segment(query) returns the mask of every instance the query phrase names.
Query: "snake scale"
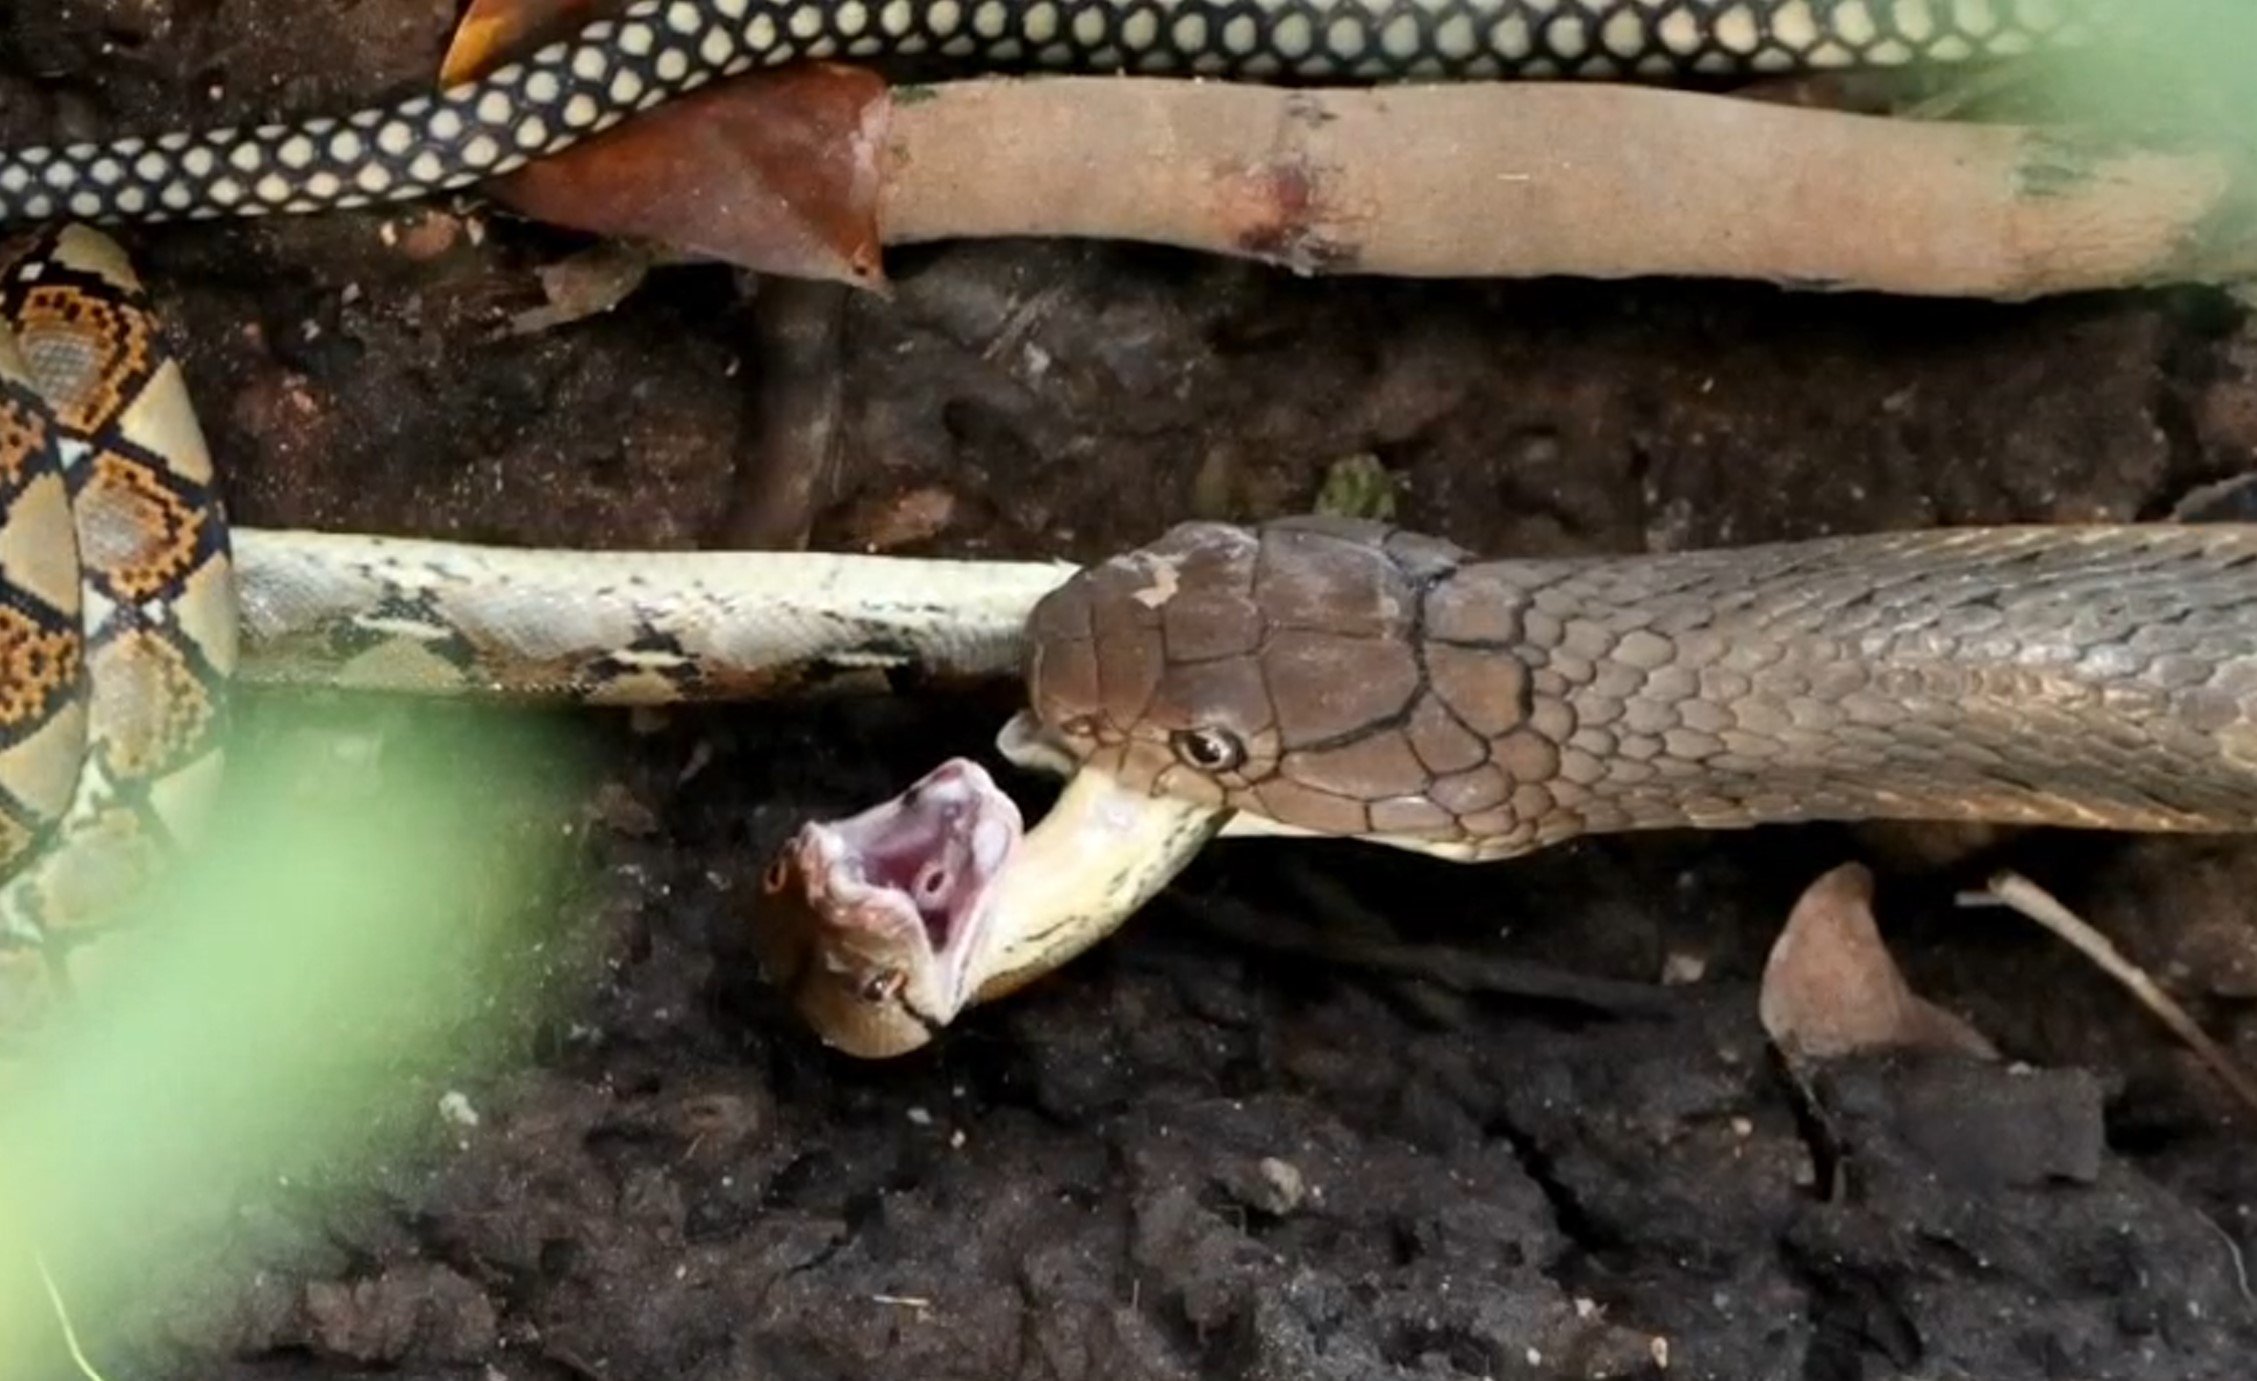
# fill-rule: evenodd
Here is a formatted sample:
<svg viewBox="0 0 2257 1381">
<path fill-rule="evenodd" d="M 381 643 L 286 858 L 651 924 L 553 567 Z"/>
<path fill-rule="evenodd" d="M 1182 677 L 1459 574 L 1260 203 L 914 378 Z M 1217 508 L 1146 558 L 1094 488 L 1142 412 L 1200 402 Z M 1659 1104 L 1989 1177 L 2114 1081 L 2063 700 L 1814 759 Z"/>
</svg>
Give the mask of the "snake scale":
<svg viewBox="0 0 2257 1381">
<path fill-rule="evenodd" d="M 0 470 L 0 750 L 0 851 L 27 861 L 0 886 L 0 997 L 14 1023 L 38 1014 L 50 979 L 61 976 L 62 949 L 130 897 L 202 814 L 218 781 L 225 687 L 236 663 L 236 610 L 228 543 L 211 465 L 183 380 L 129 265 L 106 236 L 68 225 L 20 239 L 0 254 L 0 317 L 9 327 L 0 368 Z M 58 490 L 68 497 L 59 523 L 52 498 Z"/>
<path fill-rule="evenodd" d="M 82 967 L 87 943 L 195 828 L 218 776 L 231 680 L 641 705 L 761 693 L 813 667 L 907 663 L 989 673 L 1024 664 L 1037 707 L 1006 734 L 1006 752 L 1073 775 L 1060 806 L 1032 833 L 977 766 L 955 763 L 855 821 L 809 825 L 769 870 L 761 945 L 824 1037 L 866 1054 L 919 1045 L 966 1004 L 1002 993 L 1094 942 L 1216 833 L 1351 833 L 1461 859 L 1501 856 L 1590 830 L 1870 814 L 1957 815 L 2145 828 L 2236 828 L 2249 820 L 2250 530 L 2079 530 L 1875 540 L 1572 566 L 1482 565 L 1430 540 L 1371 531 L 1198 529 L 1078 575 L 1056 564 L 899 562 L 852 556 L 517 552 L 358 536 L 229 530 L 192 408 L 148 302 L 115 244 L 79 223 L 40 229 L 0 254 L 0 942 L 0 1026 L 30 1025 Z M 1520 77 L 1666 80 L 1987 59 L 2091 41 L 2109 0 L 643 0 L 476 81 L 335 117 L 0 151 L 0 222 L 137 222 L 318 211 L 418 198 L 507 172 L 725 75 L 808 58 L 933 58 L 959 69 L 1124 71 L 1289 81 Z M 2088 595 L 2115 612 L 2097 622 L 2070 607 Z"/>
</svg>

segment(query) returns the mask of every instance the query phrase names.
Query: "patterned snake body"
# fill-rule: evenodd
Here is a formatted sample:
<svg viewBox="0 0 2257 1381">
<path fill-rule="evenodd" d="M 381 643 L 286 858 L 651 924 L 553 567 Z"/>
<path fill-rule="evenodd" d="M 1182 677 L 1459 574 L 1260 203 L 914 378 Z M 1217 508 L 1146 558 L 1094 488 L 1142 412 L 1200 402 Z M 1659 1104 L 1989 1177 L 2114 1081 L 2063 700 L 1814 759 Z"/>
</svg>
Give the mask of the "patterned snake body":
<svg viewBox="0 0 2257 1381">
<path fill-rule="evenodd" d="M 993 677 L 1016 669 L 1028 608 L 1074 570 L 1055 562 L 963 562 L 800 552 L 600 552 L 490 548 L 362 535 L 237 530 L 238 601 L 249 658 L 238 680 L 264 686 L 324 687 L 511 701 L 624 706 L 712 701 L 776 693 L 806 681 L 867 668 L 909 667 L 944 676 Z"/>
<path fill-rule="evenodd" d="M 970 677 L 1002 674 L 1016 663 L 1026 611 L 1072 569 L 1053 562 L 952 563 L 804 553 L 611 553 L 513 551 L 345 534 L 230 530 L 186 388 L 132 270 L 113 241 L 83 226 L 60 226 L 0 246 L 0 1034 L 35 1026 L 85 966 L 85 949 L 128 915 L 133 897 L 198 828 L 219 782 L 228 693 L 245 642 L 248 683 L 610 706 L 667 704 L 769 693 L 846 670 L 901 666 Z"/>
<path fill-rule="evenodd" d="M 0 727 L 0 814 L 9 815 L 8 852 L 43 844 L 0 887 L 0 1016 L 11 1024 L 39 1011 L 64 950 L 115 913 L 198 823 L 218 782 L 226 687 L 236 662 L 236 607 L 226 529 L 209 458 L 182 379 L 129 265 L 113 243 L 84 228 L 63 227 L 25 237 L 0 250 L 0 357 L 21 361 L 20 383 L 0 400 L 0 474 L 14 473 L 12 497 L 0 535 L 0 656 L 8 721 Z M 53 510 L 53 478 L 69 494 L 66 513 Z M 56 781 L 68 781 L 67 806 L 54 810 Z"/>
<path fill-rule="evenodd" d="M 411 199 L 503 174 L 724 76 L 804 59 L 932 56 L 961 69 L 1166 73 L 1270 80 L 1721 77 L 2012 57 L 2040 47 L 2088 44 L 2122 0 L 645 0 L 471 83 L 338 117 L 0 152 L 0 223 L 63 216 L 97 222 L 294 213 Z"/>
</svg>

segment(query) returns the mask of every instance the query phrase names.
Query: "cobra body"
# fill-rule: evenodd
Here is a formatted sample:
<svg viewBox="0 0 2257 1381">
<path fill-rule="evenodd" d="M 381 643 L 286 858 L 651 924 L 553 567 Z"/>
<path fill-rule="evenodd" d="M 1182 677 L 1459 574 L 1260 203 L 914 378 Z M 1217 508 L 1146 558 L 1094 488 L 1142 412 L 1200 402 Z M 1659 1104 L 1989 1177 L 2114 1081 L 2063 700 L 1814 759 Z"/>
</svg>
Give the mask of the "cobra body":
<svg viewBox="0 0 2257 1381">
<path fill-rule="evenodd" d="M 1027 679 L 1033 712 L 1074 758 L 1135 787 L 1263 816 L 1315 834 L 1363 836 L 1476 859 L 1508 857 L 1587 833 L 1882 815 L 2149 830 L 2213 830 L 2257 823 L 2257 535 L 2239 526 L 2022 527 L 1880 535 L 1633 559 L 1481 562 L 1451 544 L 1366 524 L 1299 520 L 1259 530 L 1187 524 L 1148 548 L 1103 564 L 1044 601 L 1031 620 Z"/>
<path fill-rule="evenodd" d="M 965 70 L 1122 71 L 1296 81 L 1497 78 L 1720 77 L 2011 57 L 2039 47 L 2089 43 L 2123 0 L 645 0 L 473 82 L 336 117 L 0 152 L 0 222 L 66 217 L 95 222 L 293 213 L 410 199 L 503 174 L 724 76 L 811 58 L 932 58 Z"/>
<path fill-rule="evenodd" d="M 1004 740 L 1006 755 L 1073 775 L 1058 808 L 1025 838 L 965 847 L 965 830 L 1016 831 L 986 774 L 958 762 L 906 798 L 844 822 L 811 824 L 784 848 L 766 881 L 767 962 L 828 1041 L 858 1055 L 890 1055 L 922 1045 L 966 1007 L 1018 987 L 1107 935 L 1217 833 L 1349 836 L 1464 862 L 1504 859 L 1589 833 L 1830 819 L 1972 820 L 2147 831 L 2224 832 L 2257 829 L 2257 525 L 1994 527 L 1867 536 L 1694 553 L 1575 560 L 1479 561 L 1451 544 L 1370 524 L 1295 519 L 1258 529 L 1195 523 L 1071 577 L 1031 612 L 1025 666 L 1030 708 Z"/>
</svg>

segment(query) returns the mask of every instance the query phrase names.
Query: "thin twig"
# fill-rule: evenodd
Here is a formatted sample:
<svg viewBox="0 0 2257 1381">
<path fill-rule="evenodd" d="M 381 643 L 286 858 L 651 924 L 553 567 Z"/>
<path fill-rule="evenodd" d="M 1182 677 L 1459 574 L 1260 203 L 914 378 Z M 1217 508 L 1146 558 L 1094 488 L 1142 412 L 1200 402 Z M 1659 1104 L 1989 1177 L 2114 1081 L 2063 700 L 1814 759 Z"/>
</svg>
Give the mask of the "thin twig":
<svg viewBox="0 0 2257 1381">
<path fill-rule="evenodd" d="M 2109 939 L 2036 884 L 2016 872 L 2003 872 L 1992 878 L 1986 891 L 1961 895 L 1961 905 L 2002 904 L 2028 917 L 2072 946 L 2131 993 L 2193 1050 L 2196 1055 L 2252 1112 L 2257 1112 L 2257 1085 L 2146 972 L 2121 954 Z"/>
<path fill-rule="evenodd" d="M 2257 1306 L 2257 1294 L 2253 1294 L 2249 1275 L 2244 1255 L 2239 1243 L 2226 1228 L 2208 1215 L 2197 1213 L 2197 1217 L 2209 1227 L 2221 1240 L 2228 1254 L 2235 1275 L 2238 1291 L 2245 1302 Z"/>
<path fill-rule="evenodd" d="M 841 353 L 849 289 L 840 284 L 779 277 L 762 281 L 752 308 L 758 377 L 753 386 L 754 432 L 723 532 L 730 546 L 756 550 L 806 550 L 817 514 L 837 496 L 842 460 L 843 371 Z"/>
<path fill-rule="evenodd" d="M 99 1370 L 94 1367 L 82 1348 L 67 1307 L 59 1289 L 51 1274 L 42 1254 L 34 1252 L 34 1261 L 71 1358 L 80 1373 L 89 1381 L 106 1381 Z"/>
</svg>

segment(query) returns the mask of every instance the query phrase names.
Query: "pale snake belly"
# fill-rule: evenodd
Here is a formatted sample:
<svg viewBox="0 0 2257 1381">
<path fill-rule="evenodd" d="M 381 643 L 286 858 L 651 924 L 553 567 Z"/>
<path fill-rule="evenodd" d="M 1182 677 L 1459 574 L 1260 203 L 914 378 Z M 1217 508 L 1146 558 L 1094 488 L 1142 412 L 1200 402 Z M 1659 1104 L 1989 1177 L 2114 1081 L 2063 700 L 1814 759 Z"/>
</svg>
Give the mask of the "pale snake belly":
<svg viewBox="0 0 2257 1381">
<path fill-rule="evenodd" d="M 1026 612 L 1067 573 L 1044 563 L 893 563 L 845 557 L 507 552 L 339 535 L 238 532 L 231 541 L 195 418 L 153 318 L 116 247 L 82 228 L 45 231 L 9 255 L 5 324 L 23 359 L 0 358 L 0 461 L 9 466 L 0 533 L 0 861 L 12 870 L 0 902 L 1 1020 L 35 1013 L 70 957 L 194 830 L 217 780 L 230 677 L 255 681 L 608 704 L 662 703 L 768 692 L 810 666 L 908 663 L 992 673 L 1012 664 Z M 885 4 L 648 0 L 470 84 L 332 118 L 0 152 L 0 220 L 138 221 L 315 211 L 411 198 L 496 176 L 727 74 L 807 58 L 933 57 L 970 69 L 1122 70 L 1282 80 L 1742 75 L 1990 58 L 2087 40 L 2101 4 L 2035 0 L 1250 0 L 1219 4 L 1136 0 L 890 0 Z M 1128 785 L 1137 801 L 1175 801 L 1167 857 L 1225 816 L 1157 778 Z M 1271 816 L 1233 800 L 1232 818 L 1304 829 L 1313 797 Z M 1120 915 L 1169 868 L 1105 895 Z M 1587 829 L 1645 823 L 1591 815 Z"/>
</svg>

